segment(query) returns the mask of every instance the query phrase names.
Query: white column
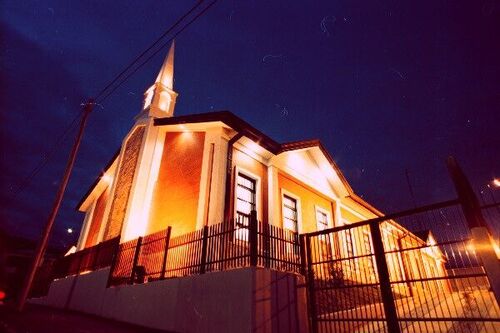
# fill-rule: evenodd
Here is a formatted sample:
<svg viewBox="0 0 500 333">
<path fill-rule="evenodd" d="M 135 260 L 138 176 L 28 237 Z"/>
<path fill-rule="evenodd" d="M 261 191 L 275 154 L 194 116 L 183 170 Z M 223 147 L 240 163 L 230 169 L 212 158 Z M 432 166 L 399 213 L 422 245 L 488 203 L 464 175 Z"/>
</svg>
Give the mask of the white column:
<svg viewBox="0 0 500 333">
<path fill-rule="evenodd" d="M 163 148 L 163 144 L 160 133 L 159 128 L 154 126 L 154 118 L 149 118 L 144 120 L 146 126 L 144 136 L 138 158 L 133 181 L 128 201 L 121 234 L 121 243 L 144 235 L 147 229 L 149 218 L 149 214 L 153 191 L 158 174 Z"/>
<path fill-rule="evenodd" d="M 97 200 L 95 200 L 91 207 L 90 207 L 86 213 L 82 227 L 77 244 L 76 249 L 76 251 L 82 250 L 86 241 L 91 223 L 93 216 Z"/>
<path fill-rule="evenodd" d="M 215 187 L 213 176 L 214 172 L 212 167 L 215 163 L 215 149 L 216 143 L 220 138 L 220 128 L 207 130 L 205 133 L 204 148 L 203 153 L 201 174 L 200 179 L 199 194 L 197 214 L 196 229 L 201 229 L 205 224 L 206 220 L 208 220 L 208 224 L 213 224 L 209 214 L 210 209 L 207 205 L 211 204 L 212 200 L 216 200 L 216 198 L 212 197 L 211 188 Z M 211 154 L 212 145 L 214 145 L 213 161 Z"/>
<path fill-rule="evenodd" d="M 280 215 L 281 208 L 280 197 L 280 193 L 278 179 L 278 170 L 274 165 L 269 165 L 267 169 L 268 173 L 268 223 L 277 226 L 281 226 Z"/>
</svg>

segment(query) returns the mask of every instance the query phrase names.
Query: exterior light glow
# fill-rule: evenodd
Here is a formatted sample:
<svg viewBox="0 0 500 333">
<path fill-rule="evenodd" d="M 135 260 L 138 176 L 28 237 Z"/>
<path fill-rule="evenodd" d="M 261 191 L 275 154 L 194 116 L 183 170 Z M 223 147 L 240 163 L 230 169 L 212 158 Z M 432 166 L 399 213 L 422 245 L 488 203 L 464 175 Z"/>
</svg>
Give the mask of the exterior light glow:
<svg viewBox="0 0 500 333">
<path fill-rule="evenodd" d="M 73 229 L 72 228 L 68 228 L 67 231 L 67 233 L 71 234 L 72 232 L 73 234 Z"/>
<path fill-rule="evenodd" d="M 300 155 L 295 153 L 291 153 L 288 157 L 288 165 L 293 169 L 297 171 L 303 171 L 306 169 L 304 160 Z"/>
<path fill-rule="evenodd" d="M 152 100 L 154 92 L 154 85 L 147 90 L 146 95 L 144 102 L 144 106 L 143 109 L 145 109 L 151 105 Z"/>
<path fill-rule="evenodd" d="M 108 174 L 104 174 L 101 179 L 105 182 L 109 184 L 111 183 L 112 179 L 112 177 Z"/>
<path fill-rule="evenodd" d="M 494 178 L 492 182 L 495 187 L 500 187 L 500 179 L 498 178 Z"/>
<path fill-rule="evenodd" d="M 248 146 L 248 147 L 252 152 L 256 153 L 260 150 L 260 146 L 255 142 L 254 141 L 249 141 Z"/>
</svg>

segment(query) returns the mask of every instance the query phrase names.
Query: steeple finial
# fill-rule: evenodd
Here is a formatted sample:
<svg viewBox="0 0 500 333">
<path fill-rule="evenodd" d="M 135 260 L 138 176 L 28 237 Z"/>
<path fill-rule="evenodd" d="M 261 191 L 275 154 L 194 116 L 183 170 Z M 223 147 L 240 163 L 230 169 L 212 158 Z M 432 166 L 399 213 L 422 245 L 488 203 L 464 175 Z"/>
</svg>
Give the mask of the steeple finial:
<svg viewBox="0 0 500 333">
<path fill-rule="evenodd" d="M 173 89 L 174 73 L 174 63 L 175 41 L 173 41 L 154 84 L 145 92 L 143 110 L 138 116 L 139 117 L 147 116 L 148 117 L 170 117 L 174 115 L 174 110 L 177 94 Z"/>
<path fill-rule="evenodd" d="M 174 64 L 175 41 L 173 40 L 168 53 L 166 57 L 159 73 L 156 79 L 155 83 L 160 83 L 169 89 L 173 89 Z"/>
</svg>

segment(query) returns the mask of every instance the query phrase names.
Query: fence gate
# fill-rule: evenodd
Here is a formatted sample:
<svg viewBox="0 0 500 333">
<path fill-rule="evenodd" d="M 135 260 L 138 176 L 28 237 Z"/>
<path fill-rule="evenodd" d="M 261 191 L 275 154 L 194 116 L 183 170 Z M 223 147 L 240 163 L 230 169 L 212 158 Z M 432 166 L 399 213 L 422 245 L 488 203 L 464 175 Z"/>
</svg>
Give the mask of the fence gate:
<svg viewBox="0 0 500 333">
<path fill-rule="evenodd" d="M 384 217 L 303 235 L 306 260 L 310 319 L 313 332 L 500 332 L 500 310 L 492 287 L 480 253 L 480 246 L 493 246 L 494 242 L 490 244 L 473 243 L 471 234 L 458 200 L 452 200 Z"/>
</svg>

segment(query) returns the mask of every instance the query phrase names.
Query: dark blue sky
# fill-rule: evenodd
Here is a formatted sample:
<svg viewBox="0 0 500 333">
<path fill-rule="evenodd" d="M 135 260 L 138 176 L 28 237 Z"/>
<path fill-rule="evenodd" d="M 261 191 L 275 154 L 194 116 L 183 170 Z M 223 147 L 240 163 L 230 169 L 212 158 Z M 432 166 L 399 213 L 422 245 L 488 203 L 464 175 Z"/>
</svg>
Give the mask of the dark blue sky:
<svg viewBox="0 0 500 333">
<path fill-rule="evenodd" d="M 409 170 L 418 205 L 451 198 L 454 194 L 443 160 L 451 154 L 457 157 L 476 188 L 483 186 L 500 172 L 499 104 L 500 100 L 500 3 L 493 1 L 426 1 L 408 5 L 397 1 L 384 3 L 323 1 L 220 1 L 207 14 L 181 34 L 176 43 L 175 89 L 179 94 L 176 116 L 223 109 L 232 111 L 280 142 L 314 138 L 320 138 L 330 151 L 357 193 L 387 213 L 413 206 L 405 179 L 405 169 Z M 56 147 L 54 156 L 25 190 L 14 198 L 15 190 L 47 151 L 51 150 L 57 138 L 78 111 L 80 103 L 94 94 L 193 4 L 187 1 L 3 1 L 1 5 L 1 164 L 0 215 L 2 228 L 13 234 L 30 237 L 39 235 L 49 212 L 73 137 Z M 166 49 L 135 75 L 92 114 L 54 233 L 53 244 L 66 246 L 76 239 L 76 234 L 66 235 L 65 228 L 79 229 L 84 217 L 73 208 L 115 151 L 133 123 L 133 118 L 140 110 L 143 93 L 152 83 L 166 53 Z"/>
</svg>

